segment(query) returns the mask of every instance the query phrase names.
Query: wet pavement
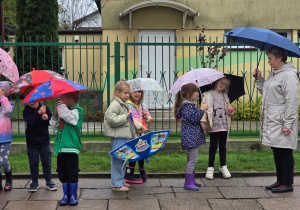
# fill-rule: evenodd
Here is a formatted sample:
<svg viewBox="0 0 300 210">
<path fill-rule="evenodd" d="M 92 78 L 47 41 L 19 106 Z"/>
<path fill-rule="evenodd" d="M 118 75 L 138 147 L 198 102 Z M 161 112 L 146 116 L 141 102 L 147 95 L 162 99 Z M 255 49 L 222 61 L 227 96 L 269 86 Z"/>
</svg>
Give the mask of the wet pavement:
<svg viewBox="0 0 300 210">
<path fill-rule="evenodd" d="M 275 182 L 275 176 L 260 176 L 234 177 L 230 179 L 217 178 L 210 180 L 197 176 L 197 180 L 201 182 L 202 186 L 199 191 L 190 191 L 183 188 L 184 182 L 184 178 L 151 178 L 142 184 L 138 184 L 132 185 L 130 192 L 111 192 L 110 179 L 104 178 L 80 178 L 78 191 L 79 199 L 78 205 L 74 207 L 68 206 L 59 206 L 59 201 L 63 195 L 61 184 L 57 178 L 53 179 L 59 189 L 56 191 L 50 191 L 46 188 L 44 179 L 39 179 L 39 188 L 37 192 L 33 193 L 29 192 L 30 179 L 26 178 L 17 178 L 13 179 L 13 189 L 9 192 L 2 192 L 0 195 L 0 209 L 11 209 L 15 210 L 23 209 L 27 210 L 38 209 L 48 210 L 61 209 L 85 209 L 132 210 L 151 209 L 149 210 L 172 209 L 188 210 L 195 209 L 235 209 L 239 210 L 244 209 L 273 209 L 300 209 L 300 176 L 295 176 L 294 192 L 282 193 L 275 194 L 269 191 L 265 190 L 264 186 Z"/>
</svg>

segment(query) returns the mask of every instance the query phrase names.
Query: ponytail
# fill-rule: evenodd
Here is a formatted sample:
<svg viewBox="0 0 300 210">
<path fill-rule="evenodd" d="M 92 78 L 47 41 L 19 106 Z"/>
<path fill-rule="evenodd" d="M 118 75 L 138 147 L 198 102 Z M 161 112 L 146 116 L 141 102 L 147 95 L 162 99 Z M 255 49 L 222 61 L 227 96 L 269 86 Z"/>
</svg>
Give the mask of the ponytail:
<svg viewBox="0 0 300 210">
<path fill-rule="evenodd" d="M 178 91 L 177 95 L 176 96 L 175 104 L 174 109 L 174 113 L 176 121 L 177 122 L 180 120 L 177 116 L 178 111 L 183 102 L 182 96 L 181 95 L 181 91 Z"/>
</svg>

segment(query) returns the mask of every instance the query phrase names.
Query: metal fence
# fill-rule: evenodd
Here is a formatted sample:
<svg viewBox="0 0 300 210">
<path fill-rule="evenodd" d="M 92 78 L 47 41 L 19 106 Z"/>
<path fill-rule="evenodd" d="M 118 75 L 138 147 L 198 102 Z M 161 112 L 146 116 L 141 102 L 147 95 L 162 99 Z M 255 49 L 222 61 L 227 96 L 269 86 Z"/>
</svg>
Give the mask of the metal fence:
<svg viewBox="0 0 300 210">
<path fill-rule="evenodd" d="M 246 94 L 234 103 L 237 111 L 234 115 L 230 135 L 259 135 L 259 108 L 260 96 L 255 86 L 252 72 L 256 67 L 261 51 L 253 47 L 241 44 L 217 43 L 198 43 L 198 37 L 189 38 L 155 37 L 151 37 L 128 40 L 124 42 L 115 42 L 103 41 L 101 36 L 82 36 L 77 43 L 72 36 L 59 36 L 59 43 L 45 42 L 38 37 L 29 40 L 36 40 L 29 42 L 15 42 L 13 38 L 6 42 L 0 44 L 5 50 L 10 52 L 17 64 L 30 60 L 28 69 L 23 65 L 19 69 L 20 75 L 35 69 L 41 68 L 39 63 L 46 63 L 49 59 L 53 61 L 56 54 L 58 64 L 51 64 L 49 68 L 63 75 L 69 79 L 88 86 L 89 90 L 82 92 L 79 104 L 84 108 L 84 121 L 82 131 L 82 136 L 103 136 L 103 116 L 113 97 L 114 84 L 122 78 L 131 79 L 138 77 L 150 77 L 157 80 L 164 89 L 169 90 L 177 79 L 192 68 L 210 67 L 226 73 L 244 76 Z M 180 136 L 180 126 L 176 122 L 173 115 L 174 96 L 170 96 L 168 102 L 161 106 L 149 107 L 153 118 L 149 126 L 150 130 L 171 129 L 171 136 Z M 13 118 L 14 137 L 24 137 L 24 130 L 25 126 L 22 116 L 24 105 L 20 105 L 23 99 L 23 95 L 13 94 L 9 96 L 15 103 L 15 110 Z M 267 62 L 267 56 L 263 53 L 259 67 L 265 78 L 272 69 Z M 43 102 L 54 110 L 54 101 Z M 299 59 L 292 58 L 295 66 L 299 69 Z M 224 48 L 228 48 L 226 55 L 220 58 Z M 45 53 L 49 47 L 51 53 Z M 25 52 L 31 54 L 25 57 Z"/>
</svg>

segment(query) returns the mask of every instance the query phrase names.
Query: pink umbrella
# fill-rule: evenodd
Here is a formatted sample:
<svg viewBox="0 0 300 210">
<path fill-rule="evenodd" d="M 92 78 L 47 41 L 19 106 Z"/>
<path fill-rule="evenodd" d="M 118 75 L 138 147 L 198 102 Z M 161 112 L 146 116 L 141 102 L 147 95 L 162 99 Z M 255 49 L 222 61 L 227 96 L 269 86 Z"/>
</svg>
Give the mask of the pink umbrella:
<svg viewBox="0 0 300 210">
<path fill-rule="evenodd" d="M 224 75 L 224 74 L 214 69 L 206 68 L 201 68 L 199 69 L 190 69 L 192 70 L 188 72 L 181 76 L 173 85 L 169 92 L 169 93 L 174 94 L 175 94 L 180 90 L 182 86 L 189 83 L 193 83 L 197 85 L 199 87 L 210 84 L 219 79 L 225 76 Z"/>
<path fill-rule="evenodd" d="M 5 51 L 0 48 L 0 74 L 1 74 L 6 77 L 14 83 L 19 79 L 19 72 L 17 67 L 10 55 Z"/>
</svg>

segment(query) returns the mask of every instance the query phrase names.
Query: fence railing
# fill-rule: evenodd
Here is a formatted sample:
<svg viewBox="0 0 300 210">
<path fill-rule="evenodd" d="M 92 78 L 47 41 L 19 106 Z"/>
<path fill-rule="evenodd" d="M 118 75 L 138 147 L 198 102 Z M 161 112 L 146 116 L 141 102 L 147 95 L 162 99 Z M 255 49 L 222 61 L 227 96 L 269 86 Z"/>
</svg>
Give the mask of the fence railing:
<svg viewBox="0 0 300 210">
<path fill-rule="evenodd" d="M 259 135 L 259 104 L 260 96 L 255 86 L 252 74 L 257 64 L 261 51 L 258 49 L 241 44 L 213 43 L 198 43 L 196 38 L 186 40 L 174 38 L 154 37 L 137 41 L 114 42 L 102 41 L 102 37 L 95 37 L 91 36 L 83 37 L 76 43 L 72 37 L 59 37 L 59 43 L 47 42 L 36 38 L 29 42 L 10 42 L 0 43 L 5 50 L 10 52 L 19 68 L 20 75 L 27 73 L 34 68 L 38 70 L 46 66 L 70 79 L 76 81 L 89 87 L 89 90 L 82 92 L 79 104 L 84 108 L 84 121 L 82 131 L 82 136 L 103 136 L 103 116 L 113 97 L 114 85 L 120 78 L 132 79 L 138 77 L 150 77 L 156 80 L 168 91 L 179 77 L 192 68 L 211 67 L 225 73 L 243 76 L 246 94 L 233 104 L 236 108 L 231 128 L 230 135 Z M 176 122 L 173 115 L 174 96 L 170 96 L 166 104 L 159 106 L 149 105 L 153 119 L 149 126 L 150 130 L 171 129 L 171 136 L 180 136 L 180 126 Z M 15 102 L 15 111 L 12 118 L 14 131 L 14 137 L 24 137 L 25 125 L 22 116 L 24 105 L 19 104 L 23 101 L 23 96 L 18 94 L 11 94 L 9 98 Z M 267 61 L 267 57 L 264 52 L 259 65 L 264 77 L 272 70 Z M 228 47 L 228 52 L 222 59 L 212 56 L 212 52 L 207 53 L 208 47 L 217 49 L 221 51 Z M 52 100 L 44 102 L 53 112 L 55 105 Z M 299 70 L 299 59 L 292 58 L 295 66 Z"/>
</svg>

